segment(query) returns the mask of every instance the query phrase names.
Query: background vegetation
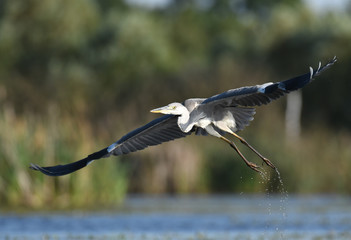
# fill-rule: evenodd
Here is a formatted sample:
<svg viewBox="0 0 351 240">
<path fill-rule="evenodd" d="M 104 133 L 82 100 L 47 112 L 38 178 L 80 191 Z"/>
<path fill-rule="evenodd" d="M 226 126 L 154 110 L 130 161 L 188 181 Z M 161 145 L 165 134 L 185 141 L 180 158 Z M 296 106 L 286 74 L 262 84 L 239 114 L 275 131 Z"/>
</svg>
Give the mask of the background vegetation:
<svg viewBox="0 0 351 240">
<path fill-rule="evenodd" d="M 27 169 L 31 162 L 44 165 L 64 164 L 81 158 L 112 143 L 129 131 L 158 116 L 148 113 L 150 109 L 187 98 L 211 96 L 231 88 L 283 80 L 308 71 L 308 66 L 317 67 L 318 61 L 325 62 L 337 54 L 339 62 L 303 91 L 302 133 L 297 143 L 286 140 L 284 122 L 285 99 L 257 109 L 256 120 L 241 134 L 280 169 L 287 191 L 299 193 L 351 193 L 351 107 L 350 82 L 351 44 L 351 6 L 340 12 L 315 13 L 299 0 L 254 0 L 172 1 L 164 7 L 151 9 L 128 4 L 121 0 L 46 0 L 1 0 L 0 6 L 0 206 L 21 206 L 33 208 L 72 207 L 85 207 L 95 204 L 115 204 L 122 200 L 126 193 L 218 193 L 263 192 L 272 184 L 279 184 L 276 177 L 263 182 L 260 176 L 246 167 L 233 150 L 217 139 L 193 136 L 122 157 L 101 160 L 81 171 L 65 177 L 51 178 Z M 240 146 L 244 154 L 253 161 L 260 162 L 258 158 L 244 147 Z"/>
</svg>

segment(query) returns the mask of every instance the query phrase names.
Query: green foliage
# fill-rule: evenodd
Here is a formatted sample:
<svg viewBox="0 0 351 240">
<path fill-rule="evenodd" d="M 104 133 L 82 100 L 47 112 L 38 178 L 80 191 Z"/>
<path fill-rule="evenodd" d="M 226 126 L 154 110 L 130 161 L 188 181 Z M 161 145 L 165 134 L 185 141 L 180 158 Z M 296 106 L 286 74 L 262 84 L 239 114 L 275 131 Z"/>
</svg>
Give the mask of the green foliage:
<svg viewBox="0 0 351 240">
<path fill-rule="evenodd" d="M 48 209 L 59 208 L 71 208 L 75 206 L 93 206 L 97 204 L 114 204 L 123 199 L 127 188 L 127 183 L 125 167 L 117 162 L 101 161 L 93 172 L 88 168 L 84 175 L 72 175 L 59 178 L 49 178 L 28 169 L 31 162 L 48 165 L 53 165 L 59 162 L 65 164 L 86 155 L 86 152 L 96 151 L 97 139 L 93 137 L 88 123 L 81 118 L 64 117 L 54 108 L 50 109 L 50 117 L 43 119 L 36 116 L 18 117 L 11 106 L 6 106 L 0 113 L 0 124 L 2 133 L 0 139 L 0 150 L 2 162 L 0 171 L 1 175 L 0 190 L 1 202 L 3 206 L 12 206 L 43 207 Z"/>
<path fill-rule="evenodd" d="M 61 207 L 91 205 L 96 202 L 107 204 L 121 200 L 127 191 L 155 193 L 173 192 L 178 193 L 252 191 L 264 191 L 271 182 L 261 184 L 258 175 L 247 169 L 241 159 L 225 144 L 212 139 L 204 140 L 194 137 L 126 156 L 126 160 L 113 159 L 96 162 L 81 172 L 62 178 L 49 178 L 27 169 L 30 162 L 47 165 L 71 162 L 111 143 L 127 132 L 156 117 L 148 114 L 149 109 L 191 97 L 207 97 L 231 88 L 285 79 L 307 71 L 309 65 L 316 67 L 320 59 L 323 63 L 337 54 L 339 62 L 303 91 L 304 101 L 302 124 L 304 133 L 299 143 L 291 144 L 285 140 L 283 120 L 284 99 L 257 110 L 257 119 L 242 135 L 279 167 L 288 190 L 299 192 L 334 192 L 351 193 L 349 183 L 351 128 L 349 65 L 351 58 L 351 16 L 348 12 L 317 14 L 308 9 L 299 0 L 261 1 L 252 0 L 236 1 L 221 0 L 211 1 L 173 1 L 168 7 L 157 9 L 146 9 L 129 5 L 123 1 L 99 0 L 66 0 L 26 0 L 0 1 L 0 158 L 0 200 L 3 205 L 25 205 L 37 207 L 57 205 Z M 248 159 L 257 162 L 258 158 L 238 143 L 240 148 Z"/>
<path fill-rule="evenodd" d="M 257 188 L 257 182 L 260 178 L 260 175 L 256 173 L 247 167 L 238 154 L 226 144 L 221 143 L 223 142 L 219 142 L 213 145 L 206 148 L 205 167 L 205 175 L 206 185 L 209 192 L 217 192 L 221 193 L 250 191 L 254 192 Z M 244 147 L 240 146 L 242 151 L 250 160 L 255 159 L 255 155 L 253 155 Z M 215 141 L 214 139 L 211 140 Z"/>
</svg>

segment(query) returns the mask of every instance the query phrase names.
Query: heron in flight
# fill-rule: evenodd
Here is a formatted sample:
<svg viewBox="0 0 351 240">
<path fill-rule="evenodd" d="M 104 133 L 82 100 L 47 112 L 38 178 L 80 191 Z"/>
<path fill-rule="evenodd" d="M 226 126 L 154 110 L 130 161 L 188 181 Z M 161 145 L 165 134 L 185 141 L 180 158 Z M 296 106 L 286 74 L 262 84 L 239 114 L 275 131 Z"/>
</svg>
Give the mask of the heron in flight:
<svg viewBox="0 0 351 240">
<path fill-rule="evenodd" d="M 200 135 L 210 135 L 221 139 L 227 143 L 236 151 L 249 168 L 261 173 L 260 167 L 254 163 L 248 161 L 238 148 L 234 142 L 225 137 L 226 134 L 232 135 L 249 148 L 270 167 L 276 169 L 273 164 L 256 150 L 243 138 L 236 133 L 248 126 L 255 113 L 255 106 L 266 104 L 290 92 L 302 88 L 325 70 L 336 62 L 336 57 L 335 57 L 322 67 L 320 62 L 318 68 L 314 71 L 310 66 L 310 71 L 304 74 L 285 81 L 273 83 L 271 82 L 260 85 L 243 87 L 229 90 L 223 93 L 207 98 L 193 98 L 185 100 L 183 103 L 171 103 L 166 106 L 151 110 L 152 113 L 161 113 L 166 115 L 154 120 L 145 125 L 130 132 L 111 145 L 101 150 L 91 154 L 81 160 L 69 164 L 46 167 L 41 167 L 35 164 L 31 164 L 30 168 L 41 172 L 50 176 L 60 176 L 72 173 L 86 166 L 93 161 L 101 158 L 105 158 L 113 155 L 118 156 L 144 149 L 150 146 L 157 145 L 172 140 L 188 136 L 193 133 Z"/>
</svg>

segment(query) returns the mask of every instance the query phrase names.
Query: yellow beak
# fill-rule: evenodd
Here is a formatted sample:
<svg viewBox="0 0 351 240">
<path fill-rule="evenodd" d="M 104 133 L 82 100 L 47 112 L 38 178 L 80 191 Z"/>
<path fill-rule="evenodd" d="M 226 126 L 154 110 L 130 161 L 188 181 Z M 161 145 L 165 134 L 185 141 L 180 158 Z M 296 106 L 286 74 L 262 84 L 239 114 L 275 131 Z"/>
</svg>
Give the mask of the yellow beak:
<svg viewBox="0 0 351 240">
<path fill-rule="evenodd" d="M 158 113 L 167 114 L 168 110 L 169 110 L 168 107 L 169 106 L 165 106 L 163 107 L 157 108 L 150 111 L 152 113 Z"/>
</svg>

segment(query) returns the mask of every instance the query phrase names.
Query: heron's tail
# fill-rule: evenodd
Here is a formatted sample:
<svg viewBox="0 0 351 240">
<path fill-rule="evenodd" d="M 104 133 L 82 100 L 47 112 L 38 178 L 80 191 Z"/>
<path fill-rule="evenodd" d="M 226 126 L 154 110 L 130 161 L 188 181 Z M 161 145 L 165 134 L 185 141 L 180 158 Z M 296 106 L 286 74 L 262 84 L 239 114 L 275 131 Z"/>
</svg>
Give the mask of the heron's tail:
<svg viewBox="0 0 351 240">
<path fill-rule="evenodd" d="M 48 167 L 41 167 L 35 164 L 31 164 L 30 168 L 41 172 L 49 176 L 60 176 L 68 174 L 76 171 L 86 166 L 93 161 L 99 159 L 103 157 L 109 156 L 109 154 L 106 147 L 104 149 L 89 155 L 89 156 L 81 160 L 68 164 L 64 165 L 60 165 Z"/>
</svg>

